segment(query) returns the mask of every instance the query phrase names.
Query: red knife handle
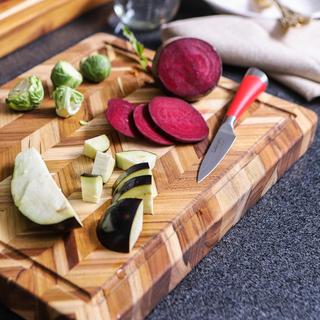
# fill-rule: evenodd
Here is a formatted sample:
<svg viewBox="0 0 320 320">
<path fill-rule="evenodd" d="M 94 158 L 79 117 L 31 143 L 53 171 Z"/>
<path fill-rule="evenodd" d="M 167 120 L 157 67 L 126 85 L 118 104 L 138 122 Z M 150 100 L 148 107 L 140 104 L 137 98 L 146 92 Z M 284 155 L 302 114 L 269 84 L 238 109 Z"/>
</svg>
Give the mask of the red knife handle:
<svg viewBox="0 0 320 320">
<path fill-rule="evenodd" d="M 257 97 L 261 93 L 267 89 L 268 83 L 268 78 L 265 73 L 258 69 L 254 68 L 249 68 L 242 81 L 234 98 L 231 103 L 229 108 L 227 112 L 227 116 L 232 116 L 238 119 L 241 115 L 252 103 Z"/>
</svg>

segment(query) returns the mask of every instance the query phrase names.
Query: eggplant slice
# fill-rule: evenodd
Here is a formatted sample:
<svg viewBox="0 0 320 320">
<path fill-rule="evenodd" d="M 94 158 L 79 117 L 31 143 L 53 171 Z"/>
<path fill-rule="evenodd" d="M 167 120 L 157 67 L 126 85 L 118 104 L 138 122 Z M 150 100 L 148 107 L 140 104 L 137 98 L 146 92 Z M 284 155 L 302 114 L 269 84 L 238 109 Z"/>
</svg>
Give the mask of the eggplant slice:
<svg viewBox="0 0 320 320">
<path fill-rule="evenodd" d="M 143 220 L 143 201 L 140 199 L 134 199 L 130 198 L 117 201 L 107 209 L 106 213 L 102 217 L 99 222 L 97 228 L 97 235 L 99 240 L 104 247 L 113 251 L 125 253 L 129 253 L 134 246 L 142 230 Z"/>
</svg>

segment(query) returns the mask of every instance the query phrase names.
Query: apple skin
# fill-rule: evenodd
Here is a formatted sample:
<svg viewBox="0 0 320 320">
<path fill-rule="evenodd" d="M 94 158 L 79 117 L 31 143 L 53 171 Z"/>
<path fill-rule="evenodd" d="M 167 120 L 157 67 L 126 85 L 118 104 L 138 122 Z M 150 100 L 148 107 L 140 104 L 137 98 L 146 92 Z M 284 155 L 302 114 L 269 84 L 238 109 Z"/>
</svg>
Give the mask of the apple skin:
<svg viewBox="0 0 320 320">
<path fill-rule="evenodd" d="M 97 226 L 97 235 L 99 240 L 104 247 L 113 251 L 125 253 L 129 253 L 131 248 L 130 247 L 130 234 L 132 231 L 134 219 L 142 203 L 141 199 L 126 198 L 128 199 L 123 199 L 116 202 L 108 208 L 105 214 L 101 218 Z"/>
</svg>

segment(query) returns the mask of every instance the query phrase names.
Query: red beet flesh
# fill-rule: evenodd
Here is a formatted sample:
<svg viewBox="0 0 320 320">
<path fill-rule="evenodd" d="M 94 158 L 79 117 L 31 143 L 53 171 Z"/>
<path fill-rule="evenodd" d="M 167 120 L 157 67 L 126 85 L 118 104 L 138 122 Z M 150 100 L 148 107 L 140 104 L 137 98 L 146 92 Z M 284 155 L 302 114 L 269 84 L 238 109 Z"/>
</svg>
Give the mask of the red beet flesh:
<svg viewBox="0 0 320 320">
<path fill-rule="evenodd" d="M 158 52 L 155 59 L 153 68 L 157 76 L 168 91 L 177 96 L 192 101 L 196 100 L 210 92 L 217 84 L 220 78 L 222 70 L 222 66 L 220 57 L 214 48 L 208 43 L 202 40 L 194 38 L 180 38 L 170 41 L 161 48 Z"/>
<path fill-rule="evenodd" d="M 140 133 L 145 137 L 152 141 L 161 145 L 172 145 L 174 141 L 172 141 L 165 136 L 152 120 L 148 110 L 148 106 L 146 105 L 140 105 L 135 107 L 133 115 L 134 121 L 135 124 Z"/>
<path fill-rule="evenodd" d="M 106 118 L 110 125 L 116 130 L 126 136 L 131 137 L 138 137 L 138 133 L 133 121 L 133 115 L 134 105 L 125 100 L 121 99 L 110 99 L 108 102 L 108 107 L 106 111 Z"/>
<path fill-rule="evenodd" d="M 178 98 L 164 97 L 154 97 L 149 104 L 149 112 L 152 119 L 159 128 L 171 137 L 180 142 L 197 142 L 202 140 L 208 136 L 209 129 L 202 115 L 192 106 L 188 103 Z"/>
</svg>

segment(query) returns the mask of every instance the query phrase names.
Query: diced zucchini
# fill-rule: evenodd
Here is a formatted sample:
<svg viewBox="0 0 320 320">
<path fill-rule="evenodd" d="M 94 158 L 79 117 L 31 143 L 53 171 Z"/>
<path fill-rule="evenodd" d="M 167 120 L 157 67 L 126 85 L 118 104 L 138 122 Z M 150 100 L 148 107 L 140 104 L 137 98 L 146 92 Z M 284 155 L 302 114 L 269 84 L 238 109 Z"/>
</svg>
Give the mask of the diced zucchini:
<svg viewBox="0 0 320 320">
<path fill-rule="evenodd" d="M 94 175 L 85 174 L 81 175 L 81 180 L 82 200 L 86 202 L 99 203 L 101 196 L 103 188 L 103 181 L 101 176 L 97 175 Z"/>
<path fill-rule="evenodd" d="M 107 136 L 105 135 L 102 135 L 86 140 L 84 146 L 84 155 L 88 156 L 90 158 L 95 159 L 95 158 L 97 151 L 99 151 L 103 152 L 107 151 L 110 146 L 110 142 Z"/>
<path fill-rule="evenodd" d="M 102 177 L 103 183 L 105 183 L 109 180 L 111 176 L 115 166 L 115 162 L 114 158 L 110 155 L 109 154 L 98 151 L 97 151 L 92 171 L 92 175 L 99 175 Z"/>
<path fill-rule="evenodd" d="M 116 153 L 116 164 L 118 168 L 125 170 L 134 165 L 137 164 L 144 162 L 148 162 L 150 169 L 153 169 L 155 165 L 157 157 L 157 155 L 153 153 L 146 151 L 138 150 L 134 150 L 136 151 L 128 151 L 120 152 Z"/>
</svg>

